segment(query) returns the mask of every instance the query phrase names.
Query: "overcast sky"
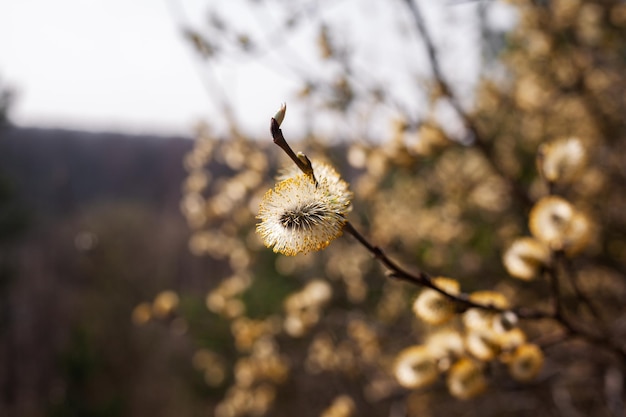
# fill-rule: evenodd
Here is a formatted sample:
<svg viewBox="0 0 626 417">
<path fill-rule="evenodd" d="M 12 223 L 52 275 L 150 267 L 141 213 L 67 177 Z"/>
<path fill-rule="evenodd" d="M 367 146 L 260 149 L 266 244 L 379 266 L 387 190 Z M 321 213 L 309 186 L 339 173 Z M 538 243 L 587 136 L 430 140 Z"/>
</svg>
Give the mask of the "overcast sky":
<svg viewBox="0 0 626 417">
<path fill-rule="evenodd" d="M 222 8 L 246 24 L 251 10 L 242 10 L 241 1 L 212 0 L 1 0 L 0 5 L 0 78 L 18 92 L 17 100 L 11 114 L 14 121 L 21 125 L 114 130 L 130 132 L 173 133 L 188 134 L 197 120 L 209 120 L 219 115 L 207 84 L 207 80 L 231 98 L 249 131 L 266 130 L 268 116 L 293 93 L 297 80 L 289 77 L 279 67 L 281 62 L 271 59 L 219 63 L 210 67 L 202 66 L 180 35 L 177 12 L 168 1 L 175 1 L 183 7 L 187 18 L 200 21 L 207 4 Z M 365 13 L 361 21 L 380 17 L 376 8 L 383 12 L 386 0 L 369 0 L 370 7 L 359 7 L 365 0 L 353 1 L 345 0 L 329 12 L 340 16 L 349 13 Z M 368 53 L 380 53 L 394 46 L 385 44 L 384 37 L 366 26 Z M 469 6 L 455 8 L 456 20 L 444 22 L 463 28 L 467 21 L 458 18 L 475 14 Z M 466 27 L 463 31 L 467 38 L 476 35 Z M 458 48 L 466 47 L 460 37 Z M 395 24 L 390 16 L 385 25 Z M 471 53 L 466 60 L 475 59 Z"/>
<path fill-rule="evenodd" d="M 96 129 L 153 130 L 158 127 L 181 132 L 197 118 L 205 116 L 209 110 L 209 100 L 192 65 L 191 56 L 186 49 L 169 14 L 164 0 L 3 0 L 0 4 L 0 77 L 18 91 L 18 99 L 11 115 L 18 124 L 61 126 Z"/>
</svg>

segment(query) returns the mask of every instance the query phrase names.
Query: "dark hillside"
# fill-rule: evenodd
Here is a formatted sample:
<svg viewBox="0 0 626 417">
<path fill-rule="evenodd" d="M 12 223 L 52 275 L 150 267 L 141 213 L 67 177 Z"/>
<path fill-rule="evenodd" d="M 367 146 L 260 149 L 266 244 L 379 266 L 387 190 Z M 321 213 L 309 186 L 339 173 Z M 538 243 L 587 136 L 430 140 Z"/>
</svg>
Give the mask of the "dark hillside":
<svg viewBox="0 0 626 417">
<path fill-rule="evenodd" d="M 183 177 L 182 158 L 192 145 L 191 139 L 179 137 L 132 136 L 113 133 L 98 133 L 64 130 L 52 130 L 29 128 L 5 128 L 0 131 L 0 170 L 7 176 L 11 177 L 21 197 L 28 206 L 35 208 L 38 214 L 48 214 L 53 216 L 71 211 L 85 205 L 108 200 L 122 200 L 148 203 L 167 211 L 177 212 L 180 186 Z"/>
<path fill-rule="evenodd" d="M 193 340 L 180 332 L 186 324 L 177 320 L 177 333 L 172 335 L 168 319 L 136 327 L 131 320 L 133 309 L 142 302 L 152 302 L 157 294 L 170 289 L 181 295 L 181 308 L 205 311 L 202 298 L 209 287 L 222 278 L 219 265 L 191 255 L 188 249 L 189 230 L 179 208 L 181 183 L 184 176 L 183 157 L 193 144 L 189 139 L 12 127 L 0 129 L 0 177 L 14 193 L 0 201 L 0 344 L 0 416 L 166 416 L 168 409 L 185 410 L 185 415 L 195 415 L 207 406 L 206 397 L 190 395 L 189 376 Z M 11 223 L 22 225 L 19 234 L 2 232 L 11 229 Z"/>
</svg>

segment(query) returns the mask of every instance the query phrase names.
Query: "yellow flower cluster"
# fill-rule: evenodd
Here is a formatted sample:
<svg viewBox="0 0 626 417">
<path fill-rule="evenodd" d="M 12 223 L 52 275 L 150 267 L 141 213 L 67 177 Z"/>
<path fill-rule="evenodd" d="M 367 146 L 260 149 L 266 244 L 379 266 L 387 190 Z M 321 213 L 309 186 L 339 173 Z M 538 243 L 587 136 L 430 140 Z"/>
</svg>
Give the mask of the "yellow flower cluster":
<svg viewBox="0 0 626 417">
<path fill-rule="evenodd" d="M 239 352 L 250 352 L 258 340 L 269 336 L 273 336 L 279 333 L 280 329 L 280 319 L 276 316 L 270 316 L 262 320 L 257 320 L 244 316 L 234 319 L 231 323 L 231 332 L 234 338 L 235 346 Z"/>
<path fill-rule="evenodd" d="M 179 296 L 175 291 L 169 290 L 164 290 L 156 295 L 152 303 L 148 302 L 143 302 L 136 305 L 132 312 L 132 320 L 135 325 L 143 325 L 153 320 L 165 322 L 169 324 L 170 329 L 173 334 L 181 335 L 187 332 L 188 324 L 186 319 L 178 314 L 178 309 L 180 302 Z"/>
<path fill-rule="evenodd" d="M 463 312 L 456 327 L 445 326 L 439 328 L 427 338 L 424 344 L 408 347 L 397 355 L 394 368 L 394 376 L 401 386 L 412 389 L 425 387 L 435 382 L 443 372 L 447 374 L 446 381 L 449 392 L 456 397 L 462 399 L 471 398 L 483 392 L 487 387 L 487 379 L 484 373 L 485 364 L 494 361 L 505 364 L 513 378 L 522 381 L 530 380 L 540 372 L 543 361 L 543 354 L 537 346 L 526 342 L 526 335 L 517 325 L 517 319 L 514 313 L 508 310 L 511 306 L 503 294 L 492 291 L 480 291 L 469 294 L 469 300 L 486 308 L 472 307 Z M 439 326 L 450 322 L 457 314 L 458 302 L 433 289 L 424 289 L 414 302 L 414 311 L 417 317 L 429 324 Z M 448 294 L 455 296 L 460 293 L 460 287 L 457 281 L 447 278 L 440 277 L 432 280 L 435 286 Z"/>
<path fill-rule="evenodd" d="M 527 281 L 535 278 L 543 268 L 548 267 L 552 261 L 552 252 L 563 252 L 569 256 L 573 256 L 579 253 L 589 245 L 593 234 L 592 224 L 588 216 L 583 212 L 577 209 L 568 201 L 564 198 L 556 195 L 548 195 L 536 202 L 529 213 L 529 227 L 532 237 L 520 237 L 513 242 L 503 256 L 503 264 L 511 276 Z M 537 158 L 537 163 L 540 172 L 548 184 L 567 184 L 579 176 L 586 158 L 586 154 L 579 139 L 570 138 L 540 146 Z"/>
<path fill-rule="evenodd" d="M 316 375 L 325 372 L 335 372 L 350 375 L 358 374 L 362 369 L 371 366 L 375 369 L 379 369 L 380 361 L 383 356 L 379 336 L 371 325 L 359 318 L 351 318 L 347 324 L 347 338 L 338 341 L 328 332 L 319 332 L 315 334 L 309 346 L 305 363 L 305 370 L 310 374 Z"/>
<path fill-rule="evenodd" d="M 223 400 L 215 407 L 214 412 L 215 417 L 235 417 L 249 415 L 263 415 L 269 410 L 274 402 L 276 395 L 276 388 L 270 384 L 262 384 L 258 386 L 250 389 L 235 386 L 231 387 L 226 393 Z"/>
<path fill-rule="evenodd" d="M 349 417 L 353 416 L 356 410 L 356 407 L 352 398 L 346 395 L 340 395 L 334 399 L 330 406 L 320 414 L 320 417 Z"/>
<path fill-rule="evenodd" d="M 216 387 L 222 384 L 226 376 L 226 367 L 224 359 L 213 351 L 206 349 L 199 349 L 193 354 L 192 363 L 194 368 L 203 373 L 205 382 L 210 386 Z"/>
<path fill-rule="evenodd" d="M 332 289 L 328 282 L 321 280 L 312 280 L 299 292 L 293 293 L 286 298 L 284 302 L 284 307 L 286 314 L 283 324 L 284 329 L 289 336 L 296 337 L 301 337 L 313 326 L 319 321 L 323 306 L 329 302 L 332 296 Z"/>
<path fill-rule="evenodd" d="M 343 340 L 338 342 L 333 339 L 329 333 L 325 332 L 320 332 L 314 336 L 309 346 L 305 363 L 305 368 L 308 373 L 313 374 L 318 374 L 322 372 L 341 372 L 347 374 L 354 373 L 358 364 L 357 357 L 353 344 L 348 340 Z"/>
<path fill-rule="evenodd" d="M 207 294 L 205 302 L 208 310 L 228 318 L 235 318 L 239 317 L 245 313 L 245 306 L 239 297 L 244 291 L 248 289 L 252 282 L 251 278 L 247 275 L 234 275 L 221 281 L 219 285 Z"/>
<path fill-rule="evenodd" d="M 274 339 L 270 337 L 258 339 L 254 344 L 250 355 L 239 358 L 234 366 L 234 385 L 228 389 L 223 399 L 215 408 L 215 417 L 231 417 L 249 415 L 262 415 L 268 411 L 274 402 L 276 394 L 276 385 L 281 384 L 287 377 L 289 370 L 286 358 L 278 352 L 278 347 Z"/>
</svg>

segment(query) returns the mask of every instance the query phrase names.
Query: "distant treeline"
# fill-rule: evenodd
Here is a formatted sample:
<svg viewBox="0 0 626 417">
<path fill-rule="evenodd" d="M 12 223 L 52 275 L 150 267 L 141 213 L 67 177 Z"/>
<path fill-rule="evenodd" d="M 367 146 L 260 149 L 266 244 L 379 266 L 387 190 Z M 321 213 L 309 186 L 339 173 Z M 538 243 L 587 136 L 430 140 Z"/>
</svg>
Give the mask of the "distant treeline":
<svg viewBox="0 0 626 417">
<path fill-rule="evenodd" d="M 5 127 L 0 129 L 0 172 L 13 183 L 22 202 L 41 215 L 51 215 L 66 214 L 84 205 L 109 200 L 119 200 L 143 202 L 159 206 L 164 210 L 177 210 L 180 197 L 180 187 L 185 175 L 182 164 L 184 155 L 191 149 L 193 142 L 187 137 L 161 137 L 145 135 L 130 135 L 114 133 L 51 129 Z"/>
</svg>

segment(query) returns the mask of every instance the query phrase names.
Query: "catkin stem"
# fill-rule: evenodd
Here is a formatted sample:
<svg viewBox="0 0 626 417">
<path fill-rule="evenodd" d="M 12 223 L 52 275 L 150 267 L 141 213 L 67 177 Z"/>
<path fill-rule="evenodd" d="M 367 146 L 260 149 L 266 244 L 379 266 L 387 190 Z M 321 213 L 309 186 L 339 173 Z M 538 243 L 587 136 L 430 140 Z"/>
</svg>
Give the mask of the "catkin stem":
<svg viewBox="0 0 626 417">
<path fill-rule="evenodd" d="M 287 142 L 280 128 L 277 120 L 271 117 L 270 129 L 274 143 L 280 147 L 292 160 L 301 171 L 312 178 L 317 185 L 312 165 L 309 159 L 304 155 L 298 157 Z"/>
</svg>

